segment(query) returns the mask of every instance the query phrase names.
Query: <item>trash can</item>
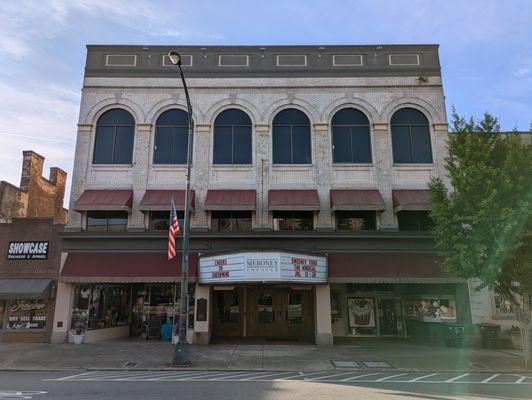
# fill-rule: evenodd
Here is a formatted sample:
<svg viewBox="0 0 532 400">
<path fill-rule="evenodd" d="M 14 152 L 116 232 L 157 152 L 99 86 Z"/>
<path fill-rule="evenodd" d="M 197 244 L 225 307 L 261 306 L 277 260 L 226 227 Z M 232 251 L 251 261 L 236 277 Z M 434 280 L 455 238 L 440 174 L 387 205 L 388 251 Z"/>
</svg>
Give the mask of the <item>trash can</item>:
<svg viewBox="0 0 532 400">
<path fill-rule="evenodd" d="M 453 347 L 457 348 L 463 346 L 464 338 L 464 327 L 459 325 L 443 325 L 443 336 L 445 343 L 447 347 Z"/>
<path fill-rule="evenodd" d="M 495 349 L 499 349 L 500 334 L 501 326 L 497 324 L 491 323 L 482 323 L 477 325 L 479 329 L 481 336 L 481 342 L 483 348 Z"/>
</svg>

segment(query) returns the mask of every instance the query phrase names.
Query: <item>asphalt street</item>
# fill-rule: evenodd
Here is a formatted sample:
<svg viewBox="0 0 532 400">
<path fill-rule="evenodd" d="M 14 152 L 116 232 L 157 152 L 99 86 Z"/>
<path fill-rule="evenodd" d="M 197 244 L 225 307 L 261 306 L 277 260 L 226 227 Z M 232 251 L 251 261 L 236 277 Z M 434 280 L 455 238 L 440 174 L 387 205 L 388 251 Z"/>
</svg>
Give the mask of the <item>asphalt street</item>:
<svg viewBox="0 0 532 400">
<path fill-rule="evenodd" d="M 379 372 L 375 371 L 332 371 L 305 373 L 301 372 L 233 371 L 83 371 L 47 372 L 29 371 L 25 372 L 0 372 L 0 399 L 111 399 L 115 400 L 128 399 L 247 399 L 273 400 L 278 399 L 303 400 L 324 399 L 473 399 L 532 399 L 532 374 L 456 373 L 417 372 L 413 373 L 394 371 Z"/>
</svg>

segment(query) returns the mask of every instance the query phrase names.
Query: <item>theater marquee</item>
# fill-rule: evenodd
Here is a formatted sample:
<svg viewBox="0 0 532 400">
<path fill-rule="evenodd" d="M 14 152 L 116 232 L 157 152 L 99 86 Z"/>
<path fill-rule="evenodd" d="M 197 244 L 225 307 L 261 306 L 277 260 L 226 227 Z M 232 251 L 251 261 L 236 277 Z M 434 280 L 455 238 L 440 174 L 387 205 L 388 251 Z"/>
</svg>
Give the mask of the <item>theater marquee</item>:
<svg viewBox="0 0 532 400">
<path fill-rule="evenodd" d="M 327 261 L 326 257 L 302 254 L 281 252 L 241 252 L 205 257 L 201 257 L 199 261 L 199 283 L 214 283 L 212 284 L 243 282 L 284 282 L 307 283 L 327 283 Z"/>
</svg>

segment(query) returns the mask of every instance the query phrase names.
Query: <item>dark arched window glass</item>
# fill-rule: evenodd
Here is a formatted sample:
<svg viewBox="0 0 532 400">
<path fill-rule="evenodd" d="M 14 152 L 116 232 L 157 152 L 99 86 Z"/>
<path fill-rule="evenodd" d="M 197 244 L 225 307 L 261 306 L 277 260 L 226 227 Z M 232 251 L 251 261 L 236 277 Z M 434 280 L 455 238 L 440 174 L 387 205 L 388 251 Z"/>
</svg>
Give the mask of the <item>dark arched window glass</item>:
<svg viewBox="0 0 532 400">
<path fill-rule="evenodd" d="M 103 114 L 98 120 L 96 127 L 96 132 L 93 159 L 93 164 L 132 164 L 132 159 L 134 137 L 135 121 L 132 115 L 127 111 L 123 109 L 111 109 Z"/>
<path fill-rule="evenodd" d="M 236 109 L 228 109 L 219 114 L 214 123 L 213 164 L 251 164 L 252 160 L 252 122 L 248 115 L 243 111 Z"/>
<path fill-rule="evenodd" d="M 162 113 L 158 118 L 156 122 L 155 132 L 154 155 L 153 164 L 186 164 L 187 158 L 188 122 L 188 114 L 184 110 L 178 109 L 171 109 Z"/>
<path fill-rule="evenodd" d="M 359 110 L 351 108 L 346 108 L 336 112 L 332 119 L 333 162 L 338 163 L 372 163 L 371 150 L 370 127 L 368 118 Z"/>
<path fill-rule="evenodd" d="M 273 148 L 273 164 L 311 164 L 311 147 L 310 122 L 307 116 L 302 112 L 296 109 L 285 109 L 277 114 L 273 121 L 272 134 Z"/>
<path fill-rule="evenodd" d="M 394 113 L 391 120 L 392 143 L 394 163 L 432 163 L 432 153 L 431 149 L 429 124 L 427 119 L 424 114 L 417 110 L 412 108 L 403 108 Z"/>
</svg>

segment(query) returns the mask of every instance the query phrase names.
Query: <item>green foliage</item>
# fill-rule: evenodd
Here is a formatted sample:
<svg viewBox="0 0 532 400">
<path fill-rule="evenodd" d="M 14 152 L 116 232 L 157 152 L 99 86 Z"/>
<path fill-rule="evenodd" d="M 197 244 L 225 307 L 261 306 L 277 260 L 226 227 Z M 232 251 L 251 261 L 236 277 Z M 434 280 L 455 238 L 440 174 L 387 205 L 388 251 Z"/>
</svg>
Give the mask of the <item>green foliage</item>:
<svg viewBox="0 0 532 400">
<path fill-rule="evenodd" d="M 496 118 L 486 113 L 480 122 L 458 116 L 453 108 L 452 132 L 449 136 L 449 155 L 445 162 L 452 189 L 448 191 L 441 178 L 433 179 L 429 186 L 433 203 L 431 216 L 435 223 L 433 232 L 442 255 L 441 267 L 450 274 L 464 278 L 478 277 L 488 286 L 492 287 L 504 295 L 532 292 L 532 146 L 522 142 L 519 133 L 499 134 L 500 127 Z"/>
</svg>

